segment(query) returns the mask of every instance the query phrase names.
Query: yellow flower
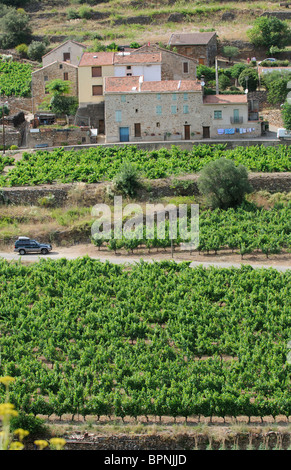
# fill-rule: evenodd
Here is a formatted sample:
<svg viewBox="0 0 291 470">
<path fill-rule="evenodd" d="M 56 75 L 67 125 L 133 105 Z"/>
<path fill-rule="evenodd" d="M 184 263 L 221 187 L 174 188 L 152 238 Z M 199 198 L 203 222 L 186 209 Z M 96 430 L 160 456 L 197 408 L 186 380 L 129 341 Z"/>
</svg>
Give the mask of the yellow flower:
<svg viewBox="0 0 291 470">
<path fill-rule="evenodd" d="M 38 446 L 39 448 L 39 450 L 41 450 L 48 446 L 48 442 L 44 440 L 38 440 L 34 441 L 34 444 Z"/>
<path fill-rule="evenodd" d="M 53 438 L 49 440 L 50 444 L 58 450 L 61 450 L 64 446 L 66 444 L 66 440 L 62 438 Z"/>
<path fill-rule="evenodd" d="M 18 412 L 15 409 L 13 404 L 7 403 L 2 403 L 4 404 L 0 404 L 0 416 L 5 417 L 7 417 L 18 416 Z"/>
<path fill-rule="evenodd" d="M 14 431 L 14 434 L 18 435 L 21 442 L 28 434 L 29 436 L 29 431 L 24 430 L 20 428 Z"/>
<path fill-rule="evenodd" d="M 21 442 L 15 441 L 10 444 L 9 450 L 21 450 L 25 447 L 24 446 Z"/>
<path fill-rule="evenodd" d="M 9 376 L 4 376 L 6 377 L 0 377 L 0 383 L 2 383 L 6 386 L 10 386 L 8 385 L 15 380 L 14 378 Z"/>
</svg>

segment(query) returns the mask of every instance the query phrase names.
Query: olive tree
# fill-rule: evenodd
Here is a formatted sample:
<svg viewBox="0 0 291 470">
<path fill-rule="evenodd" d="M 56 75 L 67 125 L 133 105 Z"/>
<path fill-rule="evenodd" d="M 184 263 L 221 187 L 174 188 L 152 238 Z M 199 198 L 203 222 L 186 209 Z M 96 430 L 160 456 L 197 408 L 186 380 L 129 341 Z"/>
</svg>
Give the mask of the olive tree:
<svg viewBox="0 0 291 470">
<path fill-rule="evenodd" d="M 242 165 L 236 166 L 235 162 L 224 157 L 211 162 L 202 169 L 197 182 L 199 190 L 205 198 L 210 207 L 217 208 L 226 209 L 230 207 L 236 207 L 242 203 L 246 194 L 252 191 L 248 178 L 248 174 L 246 168 Z"/>
</svg>

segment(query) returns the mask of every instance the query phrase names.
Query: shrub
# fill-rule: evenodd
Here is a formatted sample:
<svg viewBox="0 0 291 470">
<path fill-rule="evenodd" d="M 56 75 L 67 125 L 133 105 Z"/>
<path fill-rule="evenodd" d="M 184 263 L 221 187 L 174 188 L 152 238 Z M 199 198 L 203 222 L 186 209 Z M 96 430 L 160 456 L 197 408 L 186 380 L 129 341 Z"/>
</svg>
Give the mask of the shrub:
<svg viewBox="0 0 291 470">
<path fill-rule="evenodd" d="M 211 162 L 201 170 L 197 185 L 200 191 L 205 197 L 209 205 L 213 208 L 217 208 L 226 209 L 230 207 L 236 207 L 242 203 L 246 194 L 251 192 L 251 187 L 248 178 L 248 174 L 246 168 L 242 165 L 236 166 L 234 162 L 223 157 L 219 159 Z"/>
<path fill-rule="evenodd" d="M 46 46 L 43 42 L 37 41 L 32 41 L 29 46 L 28 49 L 27 54 L 30 60 L 41 61 L 43 55 L 45 54 L 46 50 Z"/>
<path fill-rule="evenodd" d="M 127 196 L 132 197 L 136 194 L 136 191 L 140 184 L 139 177 L 139 173 L 136 165 L 130 162 L 124 162 L 121 166 L 119 172 L 115 177 L 113 183 L 115 189 L 123 194 Z"/>
<path fill-rule="evenodd" d="M 19 45 L 15 47 L 16 51 L 19 53 L 22 58 L 26 58 L 27 56 L 28 50 L 28 46 L 25 44 L 19 44 Z"/>
<path fill-rule="evenodd" d="M 291 130 L 291 104 L 286 101 L 282 107 L 282 117 L 284 125 L 284 126 L 287 130 Z"/>
<path fill-rule="evenodd" d="M 16 145 L 11 145 L 10 148 L 10 150 L 17 150 L 18 148 L 18 146 Z"/>
<path fill-rule="evenodd" d="M 9 9 L 0 20 L 1 33 L 0 46 L 5 49 L 24 43 L 30 42 L 32 32 L 29 23 L 29 16 L 23 11 L 17 11 L 14 9 Z"/>
<path fill-rule="evenodd" d="M 39 435 L 47 433 L 47 431 L 44 420 L 38 417 L 36 417 L 31 414 L 27 414 L 23 411 L 19 411 L 18 416 L 11 418 L 10 427 L 11 431 L 18 429 L 24 429 L 29 432 L 30 435 Z"/>
</svg>

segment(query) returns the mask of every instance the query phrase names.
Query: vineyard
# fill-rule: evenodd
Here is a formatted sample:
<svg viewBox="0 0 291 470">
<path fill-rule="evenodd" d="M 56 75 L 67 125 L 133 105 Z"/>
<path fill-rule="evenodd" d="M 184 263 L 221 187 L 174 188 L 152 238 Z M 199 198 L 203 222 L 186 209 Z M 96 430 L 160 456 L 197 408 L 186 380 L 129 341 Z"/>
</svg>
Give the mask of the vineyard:
<svg viewBox="0 0 291 470">
<path fill-rule="evenodd" d="M 212 210 L 200 210 L 199 219 L 199 242 L 196 249 L 200 252 L 217 254 L 219 250 L 226 249 L 238 251 L 242 257 L 246 254 L 259 251 L 268 257 L 272 254 L 277 254 L 284 250 L 290 251 L 291 245 L 291 201 L 279 209 L 276 205 L 273 209 L 266 210 L 250 203 L 246 203 L 235 209 L 231 208 L 227 210 L 216 209 Z M 171 246 L 170 229 L 170 220 L 165 220 L 165 235 L 163 239 L 163 226 L 152 226 L 152 233 L 144 226 L 139 238 L 139 231 L 129 237 L 127 232 L 116 239 L 114 232 L 111 239 L 107 240 L 100 237 L 93 238 L 93 242 L 99 249 L 104 245 L 109 250 L 116 252 L 119 250 L 124 249 L 132 253 L 140 248 L 146 248 L 149 252 L 153 249 L 165 249 Z M 179 223 L 177 223 L 178 236 L 172 242 L 174 248 L 179 247 L 188 240 L 179 233 Z M 191 221 L 188 216 L 188 233 L 191 229 Z"/>
<path fill-rule="evenodd" d="M 29 64 L 25 64 L 14 61 L 4 61 L 0 63 L 0 87 L 1 93 L 8 97 L 10 96 L 29 97 L 31 92 L 31 76 L 32 68 Z"/>
<path fill-rule="evenodd" d="M 284 172 L 291 171 L 291 146 L 281 145 L 277 147 L 252 146 L 248 147 L 237 147 L 233 149 L 226 149 L 225 143 L 215 145 L 203 145 L 193 146 L 191 152 L 172 145 L 171 149 L 162 149 L 150 151 L 139 149 L 135 146 L 113 147 L 100 147 L 77 151 L 75 150 L 70 151 L 59 148 L 52 151 L 37 151 L 33 153 L 24 152 L 21 160 L 16 162 L 13 168 L 5 175 L 0 175 L 0 186 L 15 186 L 49 184 L 56 182 L 61 183 L 79 182 L 94 183 L 106 180 L 110 181 L 115 177 L 124 161 L 134 162 L 143 178 L 154 179 L 163 178 L 173 175 L 179 175 L 199 172 L 206 164 L 223 156 L 233 160 L 238 164 L 243 164 L 249 171 L 264 172 Z"/>
<path fill-rule="evenodd" d="M 287 358 L 291 332 L 291 271 L 281 273 L 273 269 L 252 269 L 249 265 L 238 269 L 190 268 L 187 262 L 178 264 L 170 261 L 150 264 L 141 261 L 129 269 L 85 257 L 70 261 L 63 259 L 57 261 L 43 260 L 28 266 L 0 261 L 1 359 L 0 376 L 13 376 L 16 380 L 11 386 L 10 400 L 19 410 L 47 416 L 54 414 L 62 418 L 63 414 L 125 417 L 150 416 L 180 416 L 186 419 L 191 416 L 219 417 L 236 416 L 259 417 L 283 415 L 287 417 L 291 414 L 290 386 L 291 368 Z"/>
</svg>

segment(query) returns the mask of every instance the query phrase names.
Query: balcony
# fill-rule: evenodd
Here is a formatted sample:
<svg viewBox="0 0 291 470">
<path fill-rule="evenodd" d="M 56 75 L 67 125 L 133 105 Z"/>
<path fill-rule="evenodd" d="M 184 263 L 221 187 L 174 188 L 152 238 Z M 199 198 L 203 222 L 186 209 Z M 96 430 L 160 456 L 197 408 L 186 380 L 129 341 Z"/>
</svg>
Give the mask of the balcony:
<svg viewBox="0 0 291 470">
<path fill-rule="evenodd" d="M 242 124 L 243 122 L 243 117 L 241 116 L 239 117 L 230 117 L 230 123 L 233 124 Z"/>
</svg>

